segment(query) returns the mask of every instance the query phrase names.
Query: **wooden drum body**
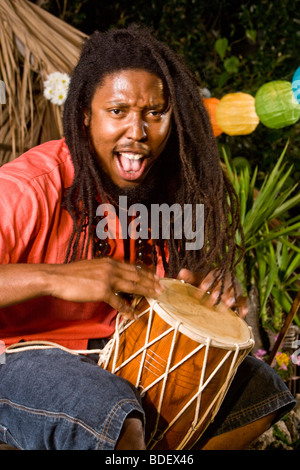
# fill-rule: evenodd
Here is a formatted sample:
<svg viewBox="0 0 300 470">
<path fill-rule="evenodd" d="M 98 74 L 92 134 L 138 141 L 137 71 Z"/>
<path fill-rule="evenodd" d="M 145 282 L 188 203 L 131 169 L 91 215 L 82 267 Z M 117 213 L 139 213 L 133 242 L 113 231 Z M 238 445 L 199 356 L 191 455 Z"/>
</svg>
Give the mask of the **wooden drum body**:
<svg viewBox="0 0 300 470">
<path fill-rule="evenodd" d="M 200 291 L 194 287 L 176 280 L 163 279 L 166 289 L 158 300 L 142 299 L 137 308 L 138 314 L 137 320 L 121 324 L 114 337 L 108 345 L 107 354 L 103 367 L 131 382 L 141 393 L 143 406 L 146 414 L 146 440 L 148 449 L 163 450 L 189 449 L 195 444 L 212 420 L 224 398 L 238 366 L 250 351 L 254 344 L 251 330 L 243 320 L 222 304 L 212 308 L 206 307 L 200 297 Z"/>
</svg>

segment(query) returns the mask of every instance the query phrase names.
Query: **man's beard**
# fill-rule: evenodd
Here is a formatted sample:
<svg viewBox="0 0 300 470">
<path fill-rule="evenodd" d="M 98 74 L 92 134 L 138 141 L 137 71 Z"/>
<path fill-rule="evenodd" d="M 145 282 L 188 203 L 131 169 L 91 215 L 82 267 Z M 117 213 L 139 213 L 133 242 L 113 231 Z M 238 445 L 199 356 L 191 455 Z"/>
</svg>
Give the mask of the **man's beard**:
<svg viewBox="0 0 300 470">
<path fill-rule="evenodd" d="M 145 178 L 141 183 L 129 188 L 121 188 L 113 182 L 111 178 L 103 169 L 99 168 L 99 175 L 104 192 L 104 196 L 106 200 L 117 207 L 119 202 L 119 196 L 126 196 L 128 207 L 133 204 L 138 203 L 144 204 L 145 206 L 150 207 L 150 204 L 166 202 L 170 202 L 171 193 L 174 197 L 174 193 L 176 186 L 175 182 L 178 176 L 178 169 L 173 156 L 168 145 L 167 147 L 153 164 Z M 98 160 L 93 153 L 96 162 Z"/>
</svg>

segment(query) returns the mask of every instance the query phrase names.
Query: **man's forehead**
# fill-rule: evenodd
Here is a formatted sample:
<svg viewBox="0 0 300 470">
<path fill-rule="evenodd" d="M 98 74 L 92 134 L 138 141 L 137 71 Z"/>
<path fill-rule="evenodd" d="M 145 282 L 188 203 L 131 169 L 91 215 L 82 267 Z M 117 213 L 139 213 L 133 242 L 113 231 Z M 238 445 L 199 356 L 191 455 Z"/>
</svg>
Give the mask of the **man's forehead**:
<svg viewBox="0 0 300 470">
<path fill-rule="evenodd" d="M 165 103 L 166 99 L 166 94 L 162 79 L 156 75 L 145 70 L 137 70 L 121 70 L 107 75 L 96 91 L 98 95 L 102 97 L 107 103 L 127 103 L 130 99 L 139 100 L 149 100 L 158 106 Z"/>
</svg>

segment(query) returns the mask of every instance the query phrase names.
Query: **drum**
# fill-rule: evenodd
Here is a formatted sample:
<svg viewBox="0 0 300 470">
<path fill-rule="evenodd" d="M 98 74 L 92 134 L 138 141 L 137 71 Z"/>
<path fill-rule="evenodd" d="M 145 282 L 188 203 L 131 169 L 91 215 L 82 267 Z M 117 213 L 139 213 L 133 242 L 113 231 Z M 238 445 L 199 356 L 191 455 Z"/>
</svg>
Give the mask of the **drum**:
<svg viewBox="0 0 300 470">
<path fill-rule="evenodd" d="M 148 450 L 170 450 L 191 449 L 213 419 L 223 400 L 238 366 L 250 351 L 254 344 L 251 328 L 234 312 L 221 303 L 212 308 L 205 306 L 203 295 L 197 288 L 178 280 L 164 279 L 165 290 L 157 300 L 142 298 L 137 308 L 137 319 L 133 321 L 117 323 L 116 331 L 101 359 L 102 367 L 128 380 L 140 391 L 146 416 L 146 441 Z"/>
</svg>

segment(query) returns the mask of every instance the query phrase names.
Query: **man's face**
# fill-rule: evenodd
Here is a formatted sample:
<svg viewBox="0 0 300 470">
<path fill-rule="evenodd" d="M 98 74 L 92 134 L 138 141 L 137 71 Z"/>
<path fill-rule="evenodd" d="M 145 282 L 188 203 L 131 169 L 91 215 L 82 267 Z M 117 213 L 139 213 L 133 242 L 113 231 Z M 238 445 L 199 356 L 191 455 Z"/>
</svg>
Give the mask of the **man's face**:
<svg viewBox="0 0 300 470">
<path fill-rule="evenodd" d="M 94 149 L 98 158 L 99 165 L 115 184 L 121 188 L 133 188 L 142 183 L 153 164 L 162 152 L 166 144 L 170 134 L 172 112 L 163 88 L 162 80 L 155 75 L 143 70 L 138 69 L 115 72 L 106 76 L 102 85 L 97 88 L 91 104 L 91 115 L 85 112 L 84 124 L 89 127 L 90 135 Z"/>
</svg>

